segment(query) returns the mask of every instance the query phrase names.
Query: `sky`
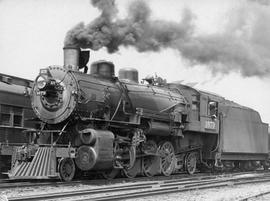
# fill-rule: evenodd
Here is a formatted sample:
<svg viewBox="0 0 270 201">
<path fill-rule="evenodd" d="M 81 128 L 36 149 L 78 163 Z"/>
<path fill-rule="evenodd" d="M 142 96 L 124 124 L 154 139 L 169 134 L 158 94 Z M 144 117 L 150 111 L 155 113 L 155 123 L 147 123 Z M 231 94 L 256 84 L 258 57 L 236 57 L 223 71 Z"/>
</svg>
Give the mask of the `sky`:
<svg viewBox="0 0 270 201">
<path fill-rule="evenodd" d="M 52 65 L 63 65 L 63 55 L 62 50 L 66 32 L 80 22 L 87 24 L 100 15 L 100 11 L 91 5 L 89 0 L 0 0 L 0 72 L 12 75 L 34 80 L 40 69 Z M 264 122 L 270 123 L 270 74 L 257 76 L 243 75 L 239 70 L 228 66 L 226 71 L 222 70 L 212 71 L 218 69 L 218 65 L 214 67 L 207 64 L 192 64 L 174 48 L 163 48 L 157 52 L 148 51 L 139 53 L 134 47 L 122 47 L 116 52 L 110 55 L 105 48 L 95 51 L 91 51 L 90 63 L 103 58 L 115 62 L 116 72 L 123 67 L 137 68 L 141 79 L 147 76 L 156 74 L 170 82 L 182 80 L 184 84 L 197 82 L 196 88 L 213 92 L 231 100 L 259 111 Z M 168 0 L 164 1 L 156 0 L 147 0 L 152 12 L 150 18 L 154 20 L 164 20 L 172 22 L 180 22 L 185 9 L 189 9 L 194 16 L 195 35 L 217 36 L 234 31 L 234 33 L 243 38 L 260 39 L 266 38 L 263 51 L 270 51 L 269 40 L 267 41 L 270 26 L 263 24 L 263 20 L 256 21 L 258 15 L 267 20 L 269 16 L 262 15 L 270 11 L 270 6 L 265 5 L 263 0 L 253 0 L 252 5 L 248 1 L 220 0 Z M 116 0 L 116 5 L 119 11 L 118 18 L 123 19 L 128 17 L 127 7 L 133 0 Z M 259 31 L 249 32 L 251 26 L 256 26 Z M 270 66 L 263 66 L 263 70 L 267 73 Z M 269 60 L 269 54 L 265 53 L 265 59 Z M 246 15 L 250 18 L 246 21 Z M 256 66 L 252 71 L 256 72 Z"/>
</svg>

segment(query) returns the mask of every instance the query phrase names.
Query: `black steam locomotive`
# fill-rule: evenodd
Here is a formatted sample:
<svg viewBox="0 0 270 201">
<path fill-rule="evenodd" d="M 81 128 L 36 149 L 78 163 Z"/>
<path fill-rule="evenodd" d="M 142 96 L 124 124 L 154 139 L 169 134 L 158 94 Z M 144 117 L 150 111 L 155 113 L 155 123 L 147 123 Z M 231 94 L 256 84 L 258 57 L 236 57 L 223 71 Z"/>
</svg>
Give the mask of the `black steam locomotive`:
<svg viewBox="0 0 270 201">
<path fill-rule="evenodd" d="M 220 96 L 211 93 L 200 91 L 188 86 L 175 83 L 168 83 L 159 77 L 149 77 L 144 80 L 145 84 L 138 84 L 138 72 L 134 69 L 120 69 L 118 78 L 115 76 L 113 63 L 106 61 L 95 62 L 91 65 L 90 74 L 87 73 L 87 64 L 89 57 L 89 52 L 72 47 L 64 47 L 64 66 L 51 66 L 45 69 L 41 69 L 32 89 L 31 101 L 33 110 L 38 118 L 43 122 L 41 129 L 27 131 L 31 143 L 16 150 L 9 176 L 13 178 L 42 178 L 59 177 L 66 181 L 72 180 L 75 176 L 81 173 L 102 173 L 107 179 L 115 176 L 121 171 L 128 177 L 139 175 L 151 176 L 161 174 L 168 176 L 176 172 L 185 171 L 192 175 L 197 169 L 218 167 L 231 170 L 235 168 L 246 169 L 252 169 L 262 165 L 266 167 L 266 162 L 268 158 L 268 125 L 262 122 L 258 113 L 251 109 L 227 100 Z"/>
</svg>

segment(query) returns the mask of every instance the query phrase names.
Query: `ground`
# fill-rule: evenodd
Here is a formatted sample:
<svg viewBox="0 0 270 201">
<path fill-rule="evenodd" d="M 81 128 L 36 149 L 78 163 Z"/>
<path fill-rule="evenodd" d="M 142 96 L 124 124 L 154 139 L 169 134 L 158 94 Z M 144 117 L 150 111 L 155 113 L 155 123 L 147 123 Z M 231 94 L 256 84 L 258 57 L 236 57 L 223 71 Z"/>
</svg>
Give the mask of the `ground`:
<svg viewBox="0 0 270 201">
<path fill-rule="evenodd" d="M 270 191 L 270 182 L 266 182 L 268 183 L 254 184 L 235 186 L 231 186 L 219 188 L 217 188 L 209 190 L 199 190 L 191 191 L 183 193 L 177 193 L 165 195 L 156 196 L 148 197 L 144 198 L 130 199 L 130 201 L 170 201 L 174 200 L 181 201 L 238 201 L 247 197 L 258 194 L 258 193 L 263 192 Z M 257 198 L 248 200 L 251 201 L 269 201 L 270 199 L 270 194 Z"/>
</svg>

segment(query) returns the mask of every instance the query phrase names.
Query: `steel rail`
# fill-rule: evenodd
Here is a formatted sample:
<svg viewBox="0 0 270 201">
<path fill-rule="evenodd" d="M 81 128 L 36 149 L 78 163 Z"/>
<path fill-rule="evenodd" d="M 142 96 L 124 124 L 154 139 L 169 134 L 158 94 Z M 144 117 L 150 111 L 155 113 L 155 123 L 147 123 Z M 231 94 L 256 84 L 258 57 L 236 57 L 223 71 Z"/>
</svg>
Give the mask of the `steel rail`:
<svg viewBox="0 0 270 201">
<path fill-rule="evenodd" d="M 43 180 L 45 181 L 39 182 L 34 180 L 30 180 L 22 181 L 18 182 L 15 180 L 4 179 L 0 180 L 0 189 L 21 188 L 27 187 L 46 186 L 69 186 L 79 184 L 89 185 L 92 184 L 115 184 L 125 182 L 140 182 L 152 181 L 157 180 L 167 182 L 173 182 L 177 180 L 180 181 L 201 180 L 205 179 L 209 179 L 219 177 L 227 177 L 231 176 L 242 175 L 250 173 L 254 173 L 259 174 L 267 173 L 267 171 L 253 171 L 249 172 L 245 172 L 215 173 L 200 173 L 190 176 L 192 175 L 182 175 L 184 174 L 171 175 L 170 177 L 164 176 L 147 177 L 127 178 L 118 178 L 111 180 L 104 179 L 100 179 L 86 180 L 87 179 L 73 181 L 69 182 L 62 182 L 58 180 L 56 181 L 49 181 Z"/>
<path fill-rule="evenodd" d="M 80 199 L 76 198 L 76 201 L 109 201 L 127 199 L 137 198 L 142 197 L 146 197 L 164 194 L 178 193 L 195 190 L 200 190 L 207 189 L 224 187 L 234 185 L 240 185 L 252 183 L 256 183 L 269 182 L 270 178 L 268 179 L 263 179 L 248 181 L 242 181 L 234 182 L 228 181 L 220 183 L 214 184 L 209 184 L 198 186 L 192 186 L 182 187 L 178 186 L 170 187 L 165 188 L 153 189 L 149 191 L 133 192 L 135 193 L 122 194 L 105 196 L 86 198 L 84 198 Z"/>
<path fill-rule="evenodd" d="M 48 182 L 44 181 L 45 182 L 31 182 L 27 181 L 23 182 L 6 182 L 0 183 L 0 189 L 20 188 L 28 187 L 45 186 L 69 186 L 79 184 L 88 185 L 99 184 L 97 185 L 104 184 L 116 184 L 119 182 L 131 182 L 129 181 L 136 182 L 147 182 L 154 181 L 157 179 L 153 177 L 154 178 L 150 178 L 143 180 L 141 180 L 141 178 L 128 179 L 114 180 L 82 180 L 67 182 L 60 182 L 62 181 L 52 182 L 53 181 Z M 211 178 L 215 178 L 217 176 L 212 175 L 211 177 L 210 175 L 205 178 L 200 176 L 199 177 L 183 178 L 176 178 L 170 179 L 165 176 L 162 180 L 159 180 L 159 182 L 169 182 L 177 180 L 178 181 L 183 181 L 198 180 Z"/>
<path fill-rule="evenodd" d="M 165 176 L 148 177 L 128 178 L 118 178 L 111 180 L 104 179 L 84 180 L 79 180 L 68 182 L 54 181 L 50 181 L 48 182 L 45 180 L 41 182 L 38 182 L 34 180 L 28 181 L 30 180 L 22 181 L 18 182 L 13 180 L 0 180 L 0 189 L 13 188 L 20 188 L 36 186 L 56 186 L 60 185 L 65 186 L 80 184 L 88 185 L 93 184 L 113 184 L 125 182 L 140 182 L 152 181 L 157 180 L 167 182 L 177 180 L 189 181 L 190 180 L 198 180 L 210 178 L 214 178 L 221 175 L 222 176 L 231 176 L 232 174 L 222 174 L 216 175 L 218 174 L 212 174 L 200 173 L 200 174 L 185 176 L 187 175 L 173 175 L 169 177 Z"/>
<path fill-rule="evenodd" d="M 249 196 L 246 197 L 239 200 L 237 201 L 247 201 L 251 199 L 253 199 L 264 196 L 270 194 L 270 191 L 266 191 L 259 193 Z"/>
<path fill-rule="evenodd" d="M 220 178 L 218 177 L 214 179 L 209 179 L 194 181 L 195 180 L 189 181 L 181 181 L 177 180 L 173 181 L 168 180 L 168 181 L 143 182 L 132 184 L 125 185 L 121 185 L 110 187 L 96 188 L 88 190 L 71 191 L 58 193 L 44 194 L 29 196 L 14 197 L 10 197 L 9 200 L 19 201 L 26 200 L 43 200 L 63 198 L 79 196 L 83 196 L 99 194 L 113 193 L 117 192 L 138 190 L 145 191 L 147 188 L 147 192 L 158 193 L 159 191 L 163 192 L 164 191 L 171 190 L 175 191 L 181 189 L 196 189 L 203 188 L 206 186 L 212 185 L 213 187 L 221 185 L 226 187 L 229 183 L 241 181 L 242 182 L 254 182 L 256 179 L 264 177 L 264 179 L 259 179 L 259 181 L 270 181 L 270 174 L 268 175 L 259 175 L 240 178 L 224 178 L 226 177 Z M 129 193 L 128 195 L 130 196 L 134 194 L 134 196 L 139 196 L 137 195 L 141 193 Z M 111 199 L 115 197 L 109 196 L 108 199 Z M 103 195 L 102 198 L 106 199 Z M 154 192 L 153 189 L 157 189 Z M 126 196 L 128 194 L 123 194 Z"/>
</svg>

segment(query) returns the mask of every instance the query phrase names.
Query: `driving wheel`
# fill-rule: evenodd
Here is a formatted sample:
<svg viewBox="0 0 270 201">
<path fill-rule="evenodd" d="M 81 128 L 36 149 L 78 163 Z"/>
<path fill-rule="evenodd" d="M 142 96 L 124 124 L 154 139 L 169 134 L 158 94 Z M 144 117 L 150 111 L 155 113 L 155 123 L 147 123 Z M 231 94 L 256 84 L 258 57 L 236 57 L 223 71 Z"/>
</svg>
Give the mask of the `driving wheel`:
<svg viewBox="0 0 270 201">
<path fill-rule="evenodd" d="M 123 169 L 124 176 L 126 176 L 128 178 L 134 178 L 141 173 L 141 159 L 139 158 L 137 158 L 133 166 L 133 167 L 128 169 L 128 168 Z"/>
<path fill-rule="evenodd" d="M 162 141 L 159 145 L 160 163 L 160 169 L 162 174 L 166 176 L 168 176 L 172 174 L 174 170 L 175 166 L 176 157 L 175 156 L 174 148 L 171 142 L 167 141 L 163 142 Z"/>
<path fill-rule="evenodd" d="M 185 160 L 185 167 L 188 174 L 194 174 L 196 170 L 197 158 L 196 153 L 194 152 L 192 153 L 188 153 Z"/>
<path fill-rule="evenodd" d="M 154 156 L 154 155 L 152 156 L 147 156 L 143 157 L 142 162 L 142 166 L 143 174 L 148 177 L 151 177 L 159 173 L 160 167 L 160 158 L 158 156 Z"/>
<path fill-rule="evenodd" d="M 113 179 L 119 174 L 120 170 L 118 169 L 110 169 L 102 172 L 102 176 L 106 179 L 110 180 Z"/>
</svg>

